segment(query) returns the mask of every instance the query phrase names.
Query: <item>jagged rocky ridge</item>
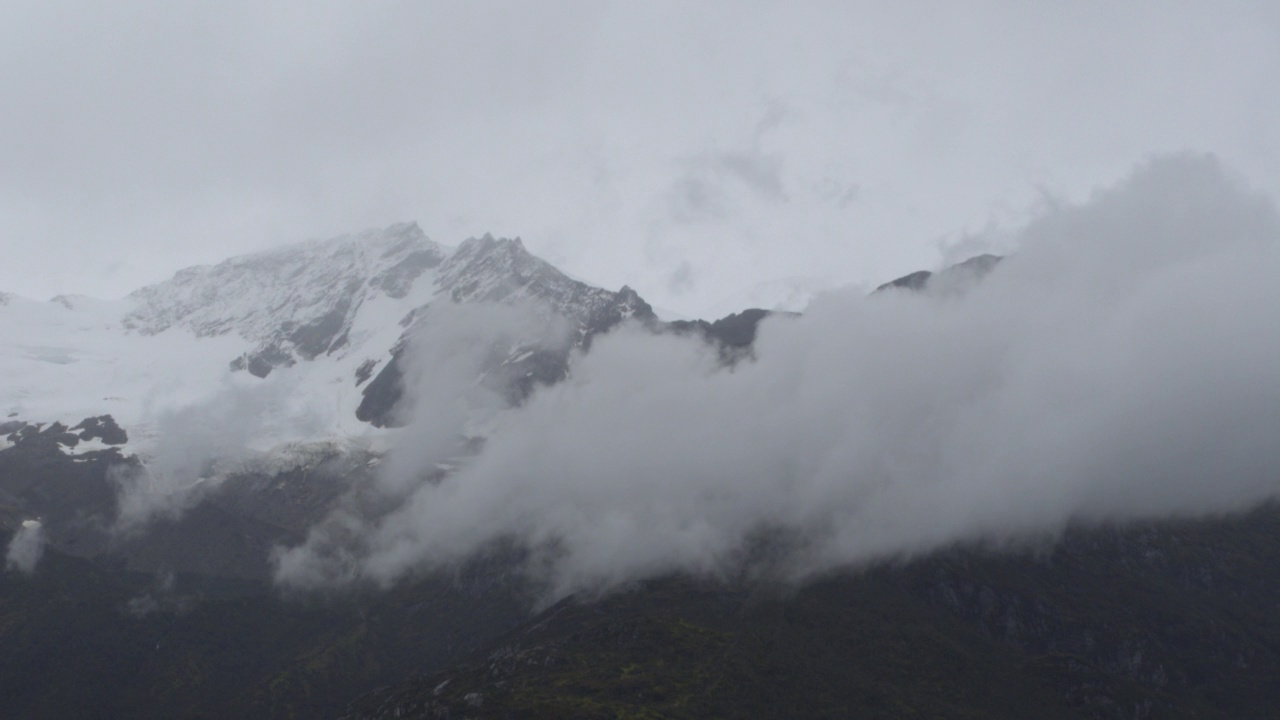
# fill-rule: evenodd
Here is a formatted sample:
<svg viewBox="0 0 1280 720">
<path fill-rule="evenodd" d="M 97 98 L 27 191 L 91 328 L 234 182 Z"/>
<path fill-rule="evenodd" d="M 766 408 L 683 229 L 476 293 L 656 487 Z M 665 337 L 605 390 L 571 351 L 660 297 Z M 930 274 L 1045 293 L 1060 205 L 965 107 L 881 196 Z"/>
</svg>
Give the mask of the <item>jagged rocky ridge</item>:
<svg viewBox="0 0 1280 720">
<path fill-rule="evenodd" d="M 748 350 L 763 311 L 749 311 L 719 321 L 663 324 L 635 290 L 608 291 L 571 278 L 527 251 L 519 239 L 471 238 L 453 250 L 433 243 L 413 223 L 229 259 L 215 266 L 189 268 L 116 304 L 69 296 L 41 304 L 18 298 L 9 316 L 48 333 L 39 346 L 16 346 L 17 369 L 37 368 L 56 384 L 22 387 L 22 371 L 10 391 L 15 399 L 0 429 L 0 502 L 14 518 L 41 517 L 51 545 L 79 557 L 111 556 L 140 571 L 168 569 L 265 579 L 272 546 L 295 543 L 371 470 L 377 459 L 361 446 L 323 438 L 293 438 L 252 459 L 210 460 L 184 483 L 202 483 L 198 502 L 173 518 L 162 513 L 143 533 L 118 532 L 118 472 L 146 473 L 147 438 L 158 431 L 139 423 L 138 398 L 147 383 L 173 387 L 204 383 L 231 372 L 250 387 L 278 371 L 296 375 L 308 396 L 334 392 L 347 432 L 396 424 L 395 408 L 403 393 L 400 364 L 407 340 L 431 303 L 531 303 L 569 325 L 569 343 L 528 352 L 517 346 L 498 358 L 511 402 L 519 402 L 538 384 L 556 382 L 566 375 L 572 351 L 588 349 L 593 338 L 629 319 L 653 330 L 699 334 L 724 348 L 726 359 Z M 62 389 L 90 408 L 129 401 L 123 412 L 83 416 L 25 406 L 51 390 Z M 121 366 L 136 366 L 136 387 L 120 387 Z M 102 373 L 77 375 L 102 363 Z M 10 336 L 23 343 L 20 323 Z M 218 422 L 216 413 L 201 422 Z"/>
<path fill-rule="evenodd" d="M 365 423 L 380 427 L 398 424 L 394 410 L 402 393 L 403 351 L 425 308 L 435 303 L 531 303 L 568 323 L 571 343 L 562 348 L 516 349 L 500 361 L 514 385 L 508 395 L 516 402 L 538 384 L 555 382 L 566 374 L 571 350 L 588 348 L 594 337 L 632 319 L 653 329 L 698 334 L 720 345 L 728 362 L 748 351 L 764 310 L 748 310 L 718 320 L 662 323 L 638 293 L 626 286 L 615 292 L 575 280 L 527 251 L 519 239 L 473 238 L 452 249 L 430 241 L 416 224 L 406 223 L 322 241 L 313 241 L 182 270 L 171 279 L 139 290 L 118 303 L 65 295 L 43 304 L 9 296 L 0 317 L 0 330 L 18 343 L 0 350 L 0 366 L 9 378 L 9 387 L 0 390 L 0 412 L 14 420 L 73 423 L 84 417 L 110 414 L 140 442 L 154 434 L 147 408 L 156 387 L 168 387 L 196 398 L 213 392 L 227 368 L 263 379 L 281 368 L 290 369 L 312 396 L 333 396 L 337 415 L 319 423 L 328 435 L 352 435 Z M 926 272 L 912 274 L 882 286 L 949 291 L 975 281 L 993 268 L 1000 258 L 979 256 L 931 276 Z M 45 397 L 56 391 L 66 400 L 45 405 Z"/>
<path fill-rule="evenodd" d="M 524 385 L 512 395 L 523 395 L 536 382 L 549 382 L 563 376 L 569 350 L 588 347 L 592 337 L 630 318 L 646 323 L 657 322 L 651 307 L 632 289 L 605 290 L 571 278 L 527 251 L 521 240 L 483 236 L 449 249 L 430 240 L 416 224 L 409 223 L 232 258 L 217 265 L 187 268 L 166 281 L 139 290 L 118 302 L 63 295 L 46 304 L 8 296 L 0 314 L 0 333 L 12 340 L 0 349 L 0 368 L 10 381 L 0 392 L 0 417 L 35 422 L 73 422 L 90 415 L 110 414 L 141 443 L 155 433 L 152 398 L 159 391 L 195 399 L 216 393 L 227 369 L 264 379 L 283 368 L 315 397 L 333 396 L 324 404 L 338 414 L 318 421 L 325 435 L 358 435 L 363 420 L 378 426 L 394 424 L 392 410 L 399 397 L 399 357 L 426 307 L 440 303 L 528 303 L 568 324 L 572 342 L 551 355 L 535 353 L 516 359 L 513 351 L 508 374 Z"/>
<path fill-rule="evenodd" d="M 568 321 L 571 329 L 571 344 L 554 352 L 535 352 L 515 361 L 511 374 L 525 383 L 514 392 L 517 397 L 526 395 L 536 382 L 553 383 L 565 376 L 570 350 L 588 348 L 592 338 L 628 319 L 651 323 L 657 320 L 652 308 L 632 289 L 625 286 L 615 293 L 570 278 L 548 263 L 530 254 L 519 240 L 497 239 L 487 236 L 466 241 L 441 265 L 436 280 L 439 294 L 457 303 L 479 302 L 502 303 L 531 302 Z M 362 401 L 356 410 L 358 419 L 380 426 L 398 424 L 393 412 L 402 394 L 402 355 L 406 346 L 402 338 L 391 351 L 392 356 L 365 389 Z M 405 318 L 406 332 L 410 332 L 416 311 Z"/>
<path fill-rule="evenodd" d="M 402 225 L 235 258 L 211 267 L 191 268 L 131 296 L 119 325 L 106 324 L 105 332 L 128 347 L 153 339 L 219 343 L 212 348 L 248 348 L 228 361 L 235 373 L 265 377 L 282 366 L 292 373 L 311 370 L 302 386 L 309 395 L 341 389 L 342 415 L 377 426 L 397 425 L 395 410 L 402 395 L 401 365 L 407 339 L 430 303 L 531 303 L 569 323 L 570 340 L 565 346 L 529 351 L 516 347 L 497 359 L 510 401 L 518 403 L 537 385 L 557 382 L 567 374 L 572 352 L 589 348 L 593 338 L 629 319 L 652 331 L 696 335 L 717 346 L 726 365 L 750 356 L 759 323 L 771 313 L 754 308 L 716 320 L 662 322 L 634 290 L 607 291 L 570 278 L 527 251 L 519 239 L 471 238 L 452 251 L 430 241 L 415 224 Z M 264 578 L 270 570 L 267 556 L 272 546 L 297 542 L 377 461 L 366 449 L 337 442 L 279 445 L 257 460 L 209 464 L 186 482 L 207 482 L 196 506 L 177 518 L 162 517 L 145 533 L 121 539 L 114 530 L 118 489 L 111 467 L 138 467 L 133 430 L 110 414 L 51 420 L 32 420 L 12 411 L 0 428 L 0 499 L 17 515 L 45 517 L 49 540 L 64 551 L 84 557 L 107 553 L 142 571 L 167 568 Z M 65 362 L 73 370 L 84 363 L 70 351 L 47 346 L 31 365 Z M 989 271 L 996 261 L 988 256 L 941 272 L 938 277 Z M 76 312 L 91 304 L 82 298 L 63 298 L 49 311 L 85 322 Z M 121 391 L 111 385 L 78 390 L 81 394 L 110 401 Z M 110 305 L 96 317 L 108 318 L 120 308 Z"/>
<path fill-rule="evenodd" d="M 981 254 L 947 267 L 936 273 L 926 270 L 916 271 L 880 285 L 875 292 L 882 292 L 893 289 L 947 293 L 962 292 L 987 275 L 1003 260 L 1002 256 L 990 254 Z"/>
<path fill-rule="evenodd" d="M 178 326 L 201 338 L 233 333 L 258 344 L 237 361 L 258 376 L 265 376 L 273 366 L 291 365 L 298 359 L 312 360 L 323 353 L 333 353 L 348 343 L 352 324 L 363 303 L 381 294 L 396 301 L 406 297 L 419 277 L 442 263 L 447 250 L 428 240 L 416 224 L 399 224 L 386 228 L 229 259 L 217 266 L 187 268 L 165 282 L 138 290 L 130 296 L 137 306 L 123 317 L 123 327 L 144 334 L 156 334 Z"/>
<path fill-rule="evenodd" d="M 256 344 L 231 364 L 264 378 L 274 368 L 333 354 L 353 344 L 365 306 L 383 298 L 393 300 L 394 313 L 382 312 L 373 321 L 395 320 L 408 332 L 424 306 L 443 299 L 457 303 L 514 303 L 528 301 L 570 321 L 577 333 L 578 346 L 626 318 L 653 319 L 652 309 L 629 287 L 615 293 L 572 279 L 526 250 L 520 239 L 470 238 L 453 250 L 430 241 L 415 223 L 230 259 L 216 266 L 187 268 L 168 281 L 139 290 L 130 296 L 138 306 L 124 317 L 124 328 L 151 335 L 181 326 L 199 338 L 234 333 Z M 393 347 L 372 349 L 396 355 L 404 347 L 400 338 Z M 381 359 L 377 351 L 368 358 L 376 363 Z M 380 411 L 363 413 L 380 420 Z"/>
</svg>

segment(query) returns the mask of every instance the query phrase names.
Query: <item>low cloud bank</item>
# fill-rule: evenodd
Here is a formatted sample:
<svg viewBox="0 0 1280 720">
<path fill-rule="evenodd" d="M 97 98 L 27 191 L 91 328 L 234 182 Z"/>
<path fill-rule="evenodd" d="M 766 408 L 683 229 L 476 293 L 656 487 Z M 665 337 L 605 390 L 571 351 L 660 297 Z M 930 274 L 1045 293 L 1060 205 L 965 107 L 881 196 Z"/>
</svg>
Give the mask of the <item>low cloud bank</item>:
<svg viewBox="0 0 1280 720">
<path fill-rule="evenodd" d="M 45 546 L 45 539 L 42 524 L 37 521 L 25 521 L 20 527 L 10 542 L 6 552 L 6 569 L 18 571 L 27 574 L 33 573 L 43 555 Z"/>
<path fill-rule="evenodd" d="M 152 420 L 158 434 L 145 450 L 141 465 L 115 465 L 110 476 L 117 488 L 117 515 L 114 530 L 123 534 L 142 530 L 154 520 L 175 519 L 197 504 L 225 478 L 227 470 L 239 467 L 252 454 L 248 448 L 265 434 L 284 432 L 284 437 L 320 429 L 322 421 L 313 414 L 308 415 L 305 394 L 300 391 L 297 379 L 280 372 L 264 381 L 247 380 L 229 372 L 221 385 L 204 400 L 158 411 Z"/>
<path fill-rule="evenodd" d="M 566 323 L 547 309 L 531 305 L 461 304 L 439 302 L 424 309 L 407 340 L 404 358 L 404 397 L 395 409 L 399 419 L 407 425 L 403 439 L 386 457 L 371 487 L 356 487 L 327 519 L 311 529 L 304 545 L 276 554 L 278 577 L 288 585 L 315 586 L 352 582 L 365 578 L 367 558 L 381 552 L 375 545 L 382 523 L 405 511 L 415 498 L 434 489 L 449 469 L 472 454 L 476 443 L 493 432 L 500 414 L 512 405 L 510 390 L 525 366 L 518 361 L 543 353 L 564 353 L 572 339 Z"/>
<path fill-rule="evenodd" d="M 712 574 L 740 571 L 766 537 L 787 542 L 780 567 L 791 577 L 880 559 L 925 553 L 958 542 L 1052 536 L 1067 524 L 1238 511 L 1278 494 L 1280 485 L 1280 219 L 1271 203 L 1245 189 L 1211 157 L 1183 155 L 1147 161 L 1126 181 L 1079 206 L 1055 207 L 1012 237 L 1018 251 L 965 295 L 835 292 L 816 299 L 801 318 L 770 318 L 760 328 L 753 361 L 722 369 L 713 350 L 694 340 L 626 328 L 596 340 L 590 353 L 577 358 L 568 381 L 542 389 L 520 408 L 505 412 L 479 455 L 440 481 L 405 481 L 453 449 L 437 445 L 459 435 L 448 382 L 418 398 L 418 420 L 383 481 L 397 490 L 391 508 L 374 519 L 347 518 L 348 541 L 312 542 L 279 554 L 279 580 L 304 585 L 338 578 L 390 583 L 411 572 L 449 567 L 501 542 L 526 550 L 532 570 L 558 594 L 676 571 Z"/>
</svg>

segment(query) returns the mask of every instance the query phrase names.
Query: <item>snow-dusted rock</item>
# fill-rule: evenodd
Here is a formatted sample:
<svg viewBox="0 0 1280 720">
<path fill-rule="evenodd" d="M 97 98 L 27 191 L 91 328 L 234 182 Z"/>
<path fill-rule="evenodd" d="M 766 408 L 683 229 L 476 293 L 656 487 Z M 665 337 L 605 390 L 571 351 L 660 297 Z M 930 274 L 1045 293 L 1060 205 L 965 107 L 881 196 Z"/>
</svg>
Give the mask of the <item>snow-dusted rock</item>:
<svg viewBox="0 0 1280 720">
<path fill-rule="evenodd" d="M 111 302 L 73 295 L 40 302 L 5 294 L 0 305 L 0 369 L 7 381 L 0 389 L 0 420 L 70 424 L 109 413 L 130 436 L 129 452 L 159 434 L 170 413 L 224 396 L 276 400 L 252 438 L 258 445 L 359 436 L 371 430 L 355 416 L 384 425 L 399 395 L 397 358 L 423 309 L 434 303 L 532 303 L 567 322 L 579 347 L 594 335 L 628 317 L 652 318 L 651 308 L 629 287 L 615 293 L 572 279 L 526 250 L 519 239 L 472 238 L 454 249 L 432 242 L 415 223 L 407 223 L 230 258 L 216 265 L 185 268 L 170 279 Z M 555 379 L 565 359 L 514 347 L 509 361 L 530 365 L 511 375 L 533 381 Z"/>
</svg>

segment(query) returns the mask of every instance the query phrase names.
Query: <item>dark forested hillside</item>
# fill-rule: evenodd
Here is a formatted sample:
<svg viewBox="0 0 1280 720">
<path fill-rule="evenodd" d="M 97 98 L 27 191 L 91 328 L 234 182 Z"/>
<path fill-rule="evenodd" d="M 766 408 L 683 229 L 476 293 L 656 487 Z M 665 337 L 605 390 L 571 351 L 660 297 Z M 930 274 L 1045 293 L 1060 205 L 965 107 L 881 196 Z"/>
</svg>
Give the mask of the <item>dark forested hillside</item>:
<svg viewBox="0 0 1280 720">
<path fill-rule="evenodd" d="M 383 594 L 283 598 L 261 583 L 187 575 L 145 575 L 48 551 L 34 574 L 0 573 L 0 694 L 4 718 L 329 718 L 363 691 L 418 673 L 432 672 L 527 616 L 527 607 L 498 573 L 482 569 L 453 578 L 411 584 Z"/>
<path fill-rule="evenodd" d="M 666 578 L 593 599 L 569 598 L 535 615 L 510 562 L 479 563 L 455 574 L 403 584 L 389 591 L 283 597 L 265 583 L 224 577 L 129 571 L 116 562 L 72 557 L 50 547 L 33 574 L 0 573 L 0 692 L 7 718 L 260 717 L 579 717 L 1260 718 L 1273 717 L 1280 700 L 1280 510 L 1269 505 L 1245 516 L 1075 529 L 1053 544 L 1002 550 L 967 548 L 913 561 L 845 571 L 798 587 L 773 583 Z"/>
<path fill-rule="evenodd" d="M 829 577 L 800 588 L 753 584 L 718 584 L 671 578 L 594 602 L 564 601 L 450 670 L 368 695 L 352 707 L 348 718 L 733 718 L 1270 718 L 1280 700 L 1280 509 L 1269 507 L 1242 517 L 1199 522 L 1164 522 L 1123 529 L 1076 529 L 1055 546 L 1011 553 L 961 549 L 932 558 Z"/>
</svg>

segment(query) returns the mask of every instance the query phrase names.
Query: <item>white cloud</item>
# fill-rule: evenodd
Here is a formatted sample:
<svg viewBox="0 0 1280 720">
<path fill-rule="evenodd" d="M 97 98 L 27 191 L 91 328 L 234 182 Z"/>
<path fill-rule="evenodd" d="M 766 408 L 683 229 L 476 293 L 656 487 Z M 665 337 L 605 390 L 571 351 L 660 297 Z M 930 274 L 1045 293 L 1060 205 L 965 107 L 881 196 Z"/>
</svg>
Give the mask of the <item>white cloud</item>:
<svg viewBox="0 0 1280 720">
<path fill-rule="evenodd" d="M 711 574 L 738 571 L 764 536 L 789 543 L 782 572 L 792 576 L 884 558 L 924 553 L 961 541 L 1000 540 L 1057 533 L 1068 523 L 1227 512 L 1244 508 L 1280 493 L 1280 327 L 1272 317 L 1280 301 L 1280 221 L 1272 204 L 1246 190 L 1211 157 L 1182 155 L 1148 161 L 1121 185 L 1080 204 L 1055 207 L 1014 235 L 1019 250 L 966 296 L 833 292 L 817 299 L 801 319 L 770 319 L 761 326 L 754 361 L 720 369 L 714 352 L 695 340 L 625 329 L 597 340 L 564 383 L 540 391 L 506 417 L 480 454 L 442 482 L 419 484 L 345 549 L 346 578 L 389 582 L 416 570 L 446 567 L 502 542 L 530 552 L 530 568 L 559 593 L 676 571 Z M 305 546 L 283 556 L 296 561 L 307 557 Z"/>
<path fill-rule="evenodd" d="M 434 303 L 421 312 L 401 357 L 404 395 L 394 410 L 405 427 L 396 446 L 379 466 L 375 484 L 368 487 L 357 486 L 324 521 L 312 528 L 304 545 L 276 553 L 279 576 L 293 585 L 312 586 L 359 579 L 365 553 L 373 552 L 367 543 L 387 513 L 395 513 L 412 498 L 439 484 L 443 468 L 455 464 L 470 453 L 467 447 L 491 433 L 502 412 L 511 406 L 515 367 L 508 360 L 543 350 L 563 352 L 570 342 L 568 324 L 540 307 L 531 305 L 459 304 L 443 301 Z"/>
<path fill-rule="evenodd" d="M 42 525 L 37 521 L 25 521 L 12 538 L 6 552 L 6 568 L 28 574 L 34 571 L 44 553 L 45 540 Z"/>
<path fill-rule="evenodd" d="M 152 520 L 176 518 L 201 501 L 233 472 L 246 469 L 245 463 L 253 458 L 256 444 L 314 436 L 327 421 L 302 390 L 301 377 L 287 372 L 287 368 L 272 373 L 264 379 L 229 371 L 203 398 L 187 404 L 163 407 L 147 417 L 147 424 L 156 427 L 157 435 L 145 444 L 139 464 L 114 465 L 110 476 L 117 488 L 117 516 L 114 530 L 126 533 L 144 530 Z"/>
<path fill-rule="evenodd" d="M 573 274 L 613 288 L 629 283 L 654 303 L 695 315 L 743 288 L 784 277 L 825 275 L 866 284 L 936 261 L 935 238 L 1010 220 L 1045 183 L 1076 199 L 1150 152 L 1189 149 L 1217 151 L 1274 191 L 1280 188 L 1280 146 L 1266 120 L 1280 111 L 1280 47 L 1273 40 L 1277 11 L 1266 3 L 1016 4 L 975 0 L 949 3 L 637 3 L 633 4 L 433 2 L 372 5 L 227 2 L 201 9 L 146 2 L 85 8 L 45 2 L 9 2 L 0 11 L 0 65 L 21 70 L 0 76 L 0 92 L 15 109 L 0 120 L 0 231 L 6 250 L 0 288 L 38 297 L 64 292 L 117 296 L 186 266 L 277 243 L 414 220 L 447 245 L 487 231 L 524 239 Z M 699 277 L 696 287 L 672 286 L 666 280 L 685 261 Z M 673 193 L 677 211 L 699 222 L 670 223 Z"/>
</svg>

